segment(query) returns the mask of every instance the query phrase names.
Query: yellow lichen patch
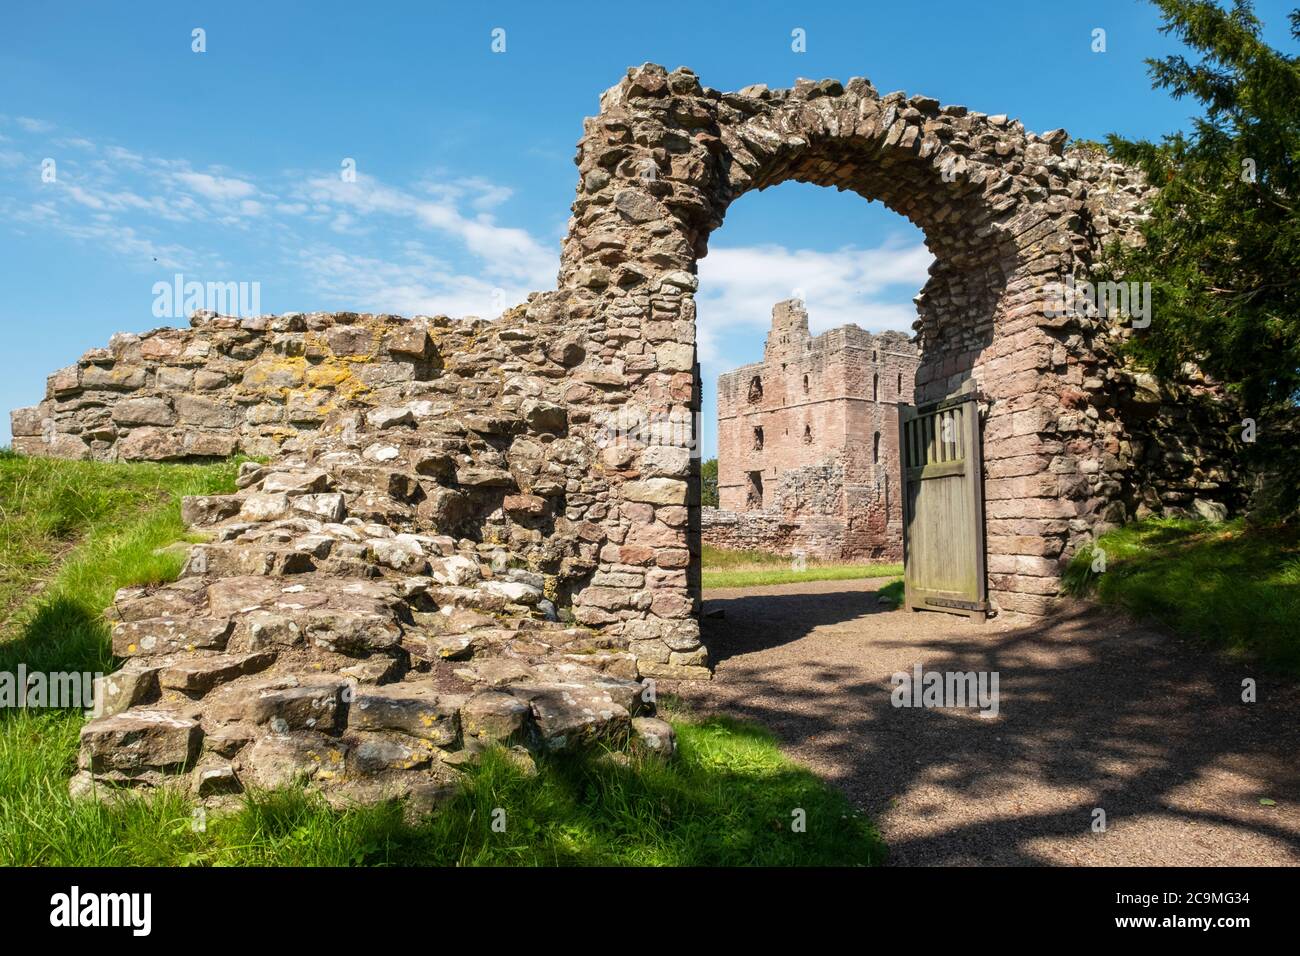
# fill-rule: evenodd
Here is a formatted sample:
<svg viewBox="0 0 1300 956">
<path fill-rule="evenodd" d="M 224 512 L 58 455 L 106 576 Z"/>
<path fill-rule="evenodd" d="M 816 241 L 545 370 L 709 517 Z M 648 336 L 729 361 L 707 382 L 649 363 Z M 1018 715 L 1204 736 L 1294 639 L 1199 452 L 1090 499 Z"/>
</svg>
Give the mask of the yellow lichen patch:
<svg viewBox="0 0 1300 956">
<path fill-rule="evenodd" d="M 336 388 L 354 377 L 353 370 L 344 363 L 336 359 L 328 360 L 312 366 L 307 371 L 305 379 L 307 385 L 318 388 Z"/>
<path fill-rule="evenodd" d="M 314 389 L 324 389 L 334 393 L 345 402 L 353 401 L 366 392 L 370 391 L 370 387 L 357 376 L 356 371 L 358 365 L 375 361 L 375 355 L 348 356 L 336 356 L 331 353 L 326 357 L 308 368 L 305 377 L 305 384 Z M 328 409 L 321 407 L 326 414 L 335 407 L 331 405 Z"/>
<path fill-rule="evenodd" d="M 245 371 L 241 382 L 237 388 L 237 392 L 254 393 L 278 394 L 283 397 L 294 387 L 301 385 L 307 368 L 307 360 L 302 357 L 277 357 L 263 359 L 249 366 Z"/>
</svg>

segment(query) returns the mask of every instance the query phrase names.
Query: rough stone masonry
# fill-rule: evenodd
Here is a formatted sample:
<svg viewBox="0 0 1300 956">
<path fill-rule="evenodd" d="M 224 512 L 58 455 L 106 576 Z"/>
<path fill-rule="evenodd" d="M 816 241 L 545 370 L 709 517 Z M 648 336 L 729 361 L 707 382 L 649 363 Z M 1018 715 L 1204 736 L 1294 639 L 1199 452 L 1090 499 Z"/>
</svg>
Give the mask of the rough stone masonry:
<svg viewBox="0 0 1300 956">
<path fill-rule="evenodd" d="M 50 377 L 44 402 L 13 414 L 15 445 L 25 453 L 128 460 L 218 456 L 242 450 L 271 460 L 243 467 L 238 494 L 186 500 L 184 517 L 210 539 L 195 548 L 178 583 L 120 593 L 112 609 L 114 652 L 127 662 L 104 686 L 109 713 L 85 726 L 79 787 L 152 785 L 184 778 L 202 795 L 299 778 L 337 794 L 440 793 L 457 766 L 492 741 L 555 749 L 627 734 L 661 752 L 672 745 L 640 681 L 710 675 L 699 635 L 699 480 L 690 442 L 700 394 L 695 348 L 696 263 L 735 197 L 791 179 L 844 188 L 883 202 L 921 226 L 936 260 L 918 302 L 918 401 L 942 396 L 971 381 L 983 402 L 990 595 L 1003 611 L 1048 612 L 1065 559 L 1093 533 L 1140 510 L 1240 500 L 1224 405 L 1205 382 L 1174 393 L 1125 369 L 1115 348 L 1130 331 L 1106 315 L 1046 313 L 1044 284 L 1088 273 L 1106 239 L 1131 233 L 1147 189 L 1134 172 L 1065 147 L 1065 131 L 1031 134 L 1017 122 L 902 93 L 878 94 L 864 78 L 725 93 L 703 87 L 691 70 L 642 65 L 605 93 L 578 146 L 580 180 L 555 292 L 537 293 L 493 322 L 335 313 L 237 319 L 197 315 L 192 328 L 121 336 Z"/>
</svg>

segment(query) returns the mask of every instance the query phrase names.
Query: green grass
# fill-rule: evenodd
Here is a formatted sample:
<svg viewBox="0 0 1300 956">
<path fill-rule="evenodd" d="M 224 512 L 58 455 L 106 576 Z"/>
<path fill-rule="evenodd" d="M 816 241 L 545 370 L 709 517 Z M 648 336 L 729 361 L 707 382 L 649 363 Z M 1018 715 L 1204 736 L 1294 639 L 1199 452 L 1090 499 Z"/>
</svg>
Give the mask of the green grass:
<svg viewBox="0 0 1300 956">
<path fill-rule="evenodd" d="M 677 719 L 680 754 L 672 764 L 634 758 L 626 766 L 581 755 L 542 758 L 536 776 L 528 776 L 504 756 L 492 751 L 467 772 L 463 791 L 421 823 L 407 823 L 397 803 L 335 811 L 318 798 L 294 789 L 248 795 L 239 810 L 207 817 L 205 828 L 195 829 L 192 805 L 180 796 L 165 794 L 136 798 L 111 808 L 91 803 L 72 804 L 56 790 L 63 780 L 57 760 L 21 791 L 29 795 L 39 787 L 42 799 L 25 801 L 0 828 L 5 863 L 48 865 L 496 865 L 519 866 L 586 865 L 684 866 L 749 865 L 878 865 L 886 852 L 870 822 L 814 775 L 785 759 L 765 730 L 723 718 Z M 792 831 L 795 810 L 804 810 L 806 832 Z M 503 833 L 491 827 L 497 809 L 505 810 Z"/>
<path fill-rule="evenodd" d="M 69 549 L 91 529 L 110 527 L 117 521 L 170 498 L 178 490 L 193 483 L 205 488 L 213 472 L 202 467 L 180 466 L 168 470 L 146 465 L 117 465 L 19 457 L 7 449 L 0 449 L 0 629 L 4 629 L 13 613 L 35 591 L 46 583 Z M 174 512 L 175 526 L 179 534 L 179 509 Z"/>
<path fill-rule="evenodd" d="M 25 458 L 0 449 L 0 594 L 7 600 L 4 625 L 0 627 L 0 670 L 8 669 L 18 653 L 30 668 L 61 669 L 59 663 L 108 665 L 106 629 L 99 617 L 117 588 L 175 579 L 183 560 L 178 554 L 156 554 L 157 549 L 186 536 L 180 515 L 180 496 L 233 491 L 237 464 L 185 465 L 118 464 Z"/>
<path fill-rule="evenodd" d="M 729 551 L 704 544 L 702 554 L 702 584 L 704 589 L 738 588 L 828 580 L 845 580 L 892 577 L 903 574 L 903 566 L 897 563 L 875 564 L 859 564 L 808 559 L 803 570 L 793 570 L 792 558 L 756 550 Z"/>
<path fill-rule="evenodd" d="M 194 804 L 179 794 L 159 792 L 131 796 L 113 805 L 71 801 L 66 786 L 75 768 L 80 712 L 19 710 L 0 711 L 0 863 L 14 865 L 869 865 L 884 862 L 885 850 L 869 820 L 855 811 L 841 793 L 783 756 L 770 734 L 755 726 L 717 717 L 701 719 L 666 705 L 679 737 L 680 757 L 669 765 L 633 756 L 622 764 L 591 754 L 540 758 L 537 776 L 528 776 L 503 755 L 491 753 L 467 773 L 465 790 L 421 824 L 408 823 L 396 803 L 338 811 L 298 789 L 247 795 L 238 810 L 208 816 L 205 827 L 194 828 Z M 0 670 L 104 670 L 113 667 L 102 611 L 118 587 L 169 580 L 179 571 L 179 558 L 154 552 L 182 536 L 179 495 L 230 491 L 236 466 L 114 465 L 43 461 L 0 454 L 0 540 L 23 558 L 5 566 L 25 587 L 46 575 L 46 588 L 25 604 L 0 640 Z M 806 832 L 791 830 L 794 810 L 805 811 Z M 495 809 L 505 809 L 505 832 L 491 828 Z M 86 502 L 66 508 L 64 492 Z"/>
<path fill-rule="evenodd" d="M 1105 572 L 1093 573 L 1096 551 L 1083 548 L 1069 566 L 1064 583 L 1075 595 L 1092 595 L 1102 602 L 1123 607 L 1139 618 L 1163 624 L 1175 631 L 1275 671 L 1300 676 L 1300 530 L 1294 527 L 1252 528 L 1239 521 L 1217 526 L 1189 520 L 1163 519 L 1135 523 L 1102 535 L 1096 546 L 1105 552 Z"/>
</svg>

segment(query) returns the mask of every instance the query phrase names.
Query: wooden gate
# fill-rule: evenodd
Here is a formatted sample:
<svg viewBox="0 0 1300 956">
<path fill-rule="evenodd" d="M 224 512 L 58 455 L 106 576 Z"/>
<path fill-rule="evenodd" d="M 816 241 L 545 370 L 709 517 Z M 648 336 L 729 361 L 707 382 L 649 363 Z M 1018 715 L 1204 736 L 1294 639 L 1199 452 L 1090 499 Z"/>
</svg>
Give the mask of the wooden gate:
<svg viewBox="0 0 1300 956">
<path fill-rule="evenodd" d="M 984 621 L 988 608 L 985 571 L 984 526 L 979 408 L 972 393 L 921 406 L 900 406 L 900 457 L 902 461 L 905 583 L 905 603 L 909 610 L 929 609 L 962 614 Z"/>
</svg>

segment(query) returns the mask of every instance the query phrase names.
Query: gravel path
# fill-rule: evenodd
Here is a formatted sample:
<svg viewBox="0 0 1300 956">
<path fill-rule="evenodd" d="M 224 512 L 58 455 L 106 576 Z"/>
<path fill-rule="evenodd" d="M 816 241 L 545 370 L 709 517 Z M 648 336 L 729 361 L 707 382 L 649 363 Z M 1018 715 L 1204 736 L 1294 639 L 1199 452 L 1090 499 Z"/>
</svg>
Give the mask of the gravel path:
<svg viewBox="0 0 1300 956">
<path fill-rule="evenodd" d="M 907 865 L 1300 865 L 1300 689 L 1292 682 L 1269 678 L 1099 609 L 1077 606 L 1045 625 L 994 620 L 982 625 L 944 614 L 879 608 L 874 590 L 883 581 L 846 581 L 707 592 L 705 611 L 724 610 L 725 618 L 704 620 L 705 635 L 717 667 L 713 682 L 683 682 L 671 688 L 700 712 L 716 711 L 759 721 L 778 735 L 788 753 L 838 786 L 875 819 L 891 849 L 891 863 Z M 891 675 L 919 663 L 928 671 L 997 671 L 1001 713 L 981 719 L 975 710 L 892 707 Z M 1259 682 L 1257 703 L 1241 703 L 1241 680 L 1253 676 Z M 1095 807 L 1106 813 L 1106 832 L 1092 832 Z"/>
</svg>

